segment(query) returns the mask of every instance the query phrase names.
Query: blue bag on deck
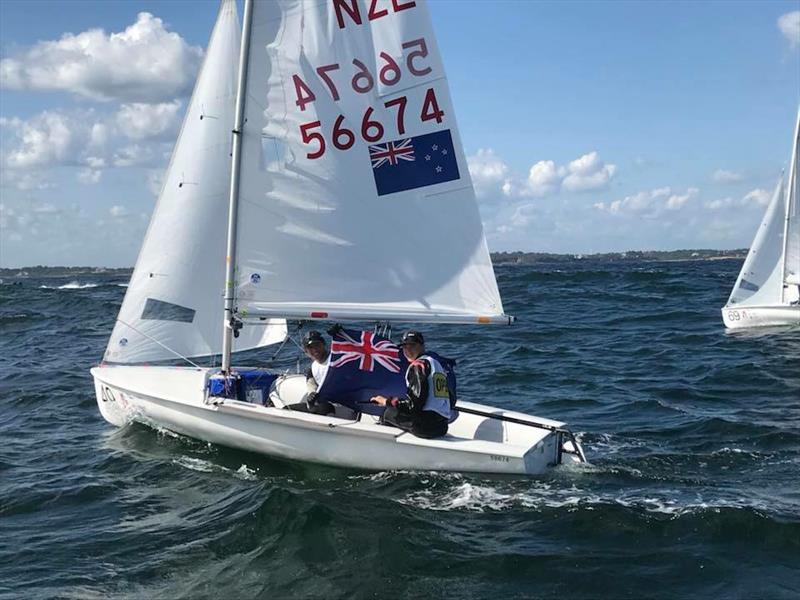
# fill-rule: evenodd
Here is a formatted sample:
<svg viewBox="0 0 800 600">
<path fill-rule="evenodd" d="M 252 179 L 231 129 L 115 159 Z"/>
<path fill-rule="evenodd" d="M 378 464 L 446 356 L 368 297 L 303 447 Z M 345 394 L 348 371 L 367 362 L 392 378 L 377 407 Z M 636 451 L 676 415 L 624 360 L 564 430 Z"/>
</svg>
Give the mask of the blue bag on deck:
<svg viewBox="0 0 800 600">
<path fill-rule="evenodd" d="M 220 373 L 209 378 L 208 385 L 209 396 L 233 399 L 256 404 L 266 405 L 272 383 L 277 379 L 278 375 L 261 369 L 244 369 L 234 371 L 231 376 L 226 377 Z"/>
</svg>

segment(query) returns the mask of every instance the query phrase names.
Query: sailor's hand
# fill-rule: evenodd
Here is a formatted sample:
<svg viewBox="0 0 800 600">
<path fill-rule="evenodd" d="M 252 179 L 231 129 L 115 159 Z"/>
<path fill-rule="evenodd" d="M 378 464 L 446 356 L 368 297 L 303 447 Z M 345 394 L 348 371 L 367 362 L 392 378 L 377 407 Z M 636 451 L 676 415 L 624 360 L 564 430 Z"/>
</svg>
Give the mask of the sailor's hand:
<svg viewBox="0 0 800 600">
<path fill-rule="evenodd" d="M 381 406 L 385 406 L 387 403 L 388 399 L 384 396 L 380 395 L 376 395 L 378 396 L 373 396 L 370 400 L 371 403 L 376 404 Z"/>
<path fill-rule="evenodd" d="M 307 393 L 305 398 L 306 400 L 306 404 L 308 408 L 312 408 L 317 404 L 317 400 L 318 394 L 315 392 L 310 392 L 308 393 Z"/>
</svg>

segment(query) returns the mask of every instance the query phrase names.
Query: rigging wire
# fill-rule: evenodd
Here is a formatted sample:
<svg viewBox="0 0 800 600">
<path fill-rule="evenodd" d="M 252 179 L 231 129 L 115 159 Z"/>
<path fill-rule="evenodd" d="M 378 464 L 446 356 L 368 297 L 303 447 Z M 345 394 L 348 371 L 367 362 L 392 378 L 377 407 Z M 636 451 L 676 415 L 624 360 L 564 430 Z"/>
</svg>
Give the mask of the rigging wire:
<svg viewBox="0 0 800 600">
<path fill-rule="evenodd" d="M 165 349 L 198 369 L 202 369 L 202 367 L 185 356 L 174 350 L 152 337 L 126 322 L 118 317 L 117 321 L 128 327 L 140 335 L 157 344 Z"/>
</svg>

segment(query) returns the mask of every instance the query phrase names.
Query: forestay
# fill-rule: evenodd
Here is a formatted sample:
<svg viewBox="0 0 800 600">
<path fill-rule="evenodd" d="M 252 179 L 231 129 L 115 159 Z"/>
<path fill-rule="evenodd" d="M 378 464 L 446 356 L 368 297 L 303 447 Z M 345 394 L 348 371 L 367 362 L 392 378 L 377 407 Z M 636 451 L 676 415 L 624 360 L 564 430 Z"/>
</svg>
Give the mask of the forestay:
<svg viewBox="0 0 800 600">
<path fill-rule="evenodd" d="M 104 357 L 106 361 L 129 363 L 173 359 L 178 355 L 193 357 L 214 354 L 221 352 L 225 242 L 230 172 L 230 153 L 238 58 L 241 37 L 235 0 L 224 0 L 222 4 L 169 167 L 165 173 L 163 187 L 121 309 Z M 286 323 L 279 320 L 269 324 L 246 328 L 235 342 L 236 351 L 284 340 Z"/>
<path fill-rule="evenodd" d="M 237 258 L 237 299 L 241 316 L 276 315 L 299 318 L 358 318 L 480 322 L 505 320 L 443 67 L 425 3 L 418 0 L 363 2 L 354 0 L 306 1 L 255 2 L 249 57 L 239 203 Z"/>
</svg>

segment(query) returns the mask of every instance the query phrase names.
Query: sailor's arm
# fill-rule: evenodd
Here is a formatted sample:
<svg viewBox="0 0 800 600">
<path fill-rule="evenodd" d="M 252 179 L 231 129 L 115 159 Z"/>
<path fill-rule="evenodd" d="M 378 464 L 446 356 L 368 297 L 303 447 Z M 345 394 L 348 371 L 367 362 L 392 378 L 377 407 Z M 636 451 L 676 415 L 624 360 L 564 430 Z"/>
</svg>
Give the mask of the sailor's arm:
<svg viewBox="0 0 800 600">
<path fill-rule="evenodd" d="M 306 381 L 306 388 L 308 393 L 316 392 L 318 388 L 318 385 L 313 375 L 311 367 L 309 366 L 305 373 Z"/>
<path fill-rule="evenodd" d="M 409 368 L 408 377 L 408 387 L 406 397 L 399 399 L 398 405 L 400 409 L 409 412 L 421 412 L 428 394 L 428 377 L 430 373 L 430 365 L 427 360 L 418 360 L 413 362 Z"/>
<path fill-rule="evenodd" d="M 417 360 L 409 367 L 408 376 L 408 386 L 406 395 L 402 397 L 394 397 L 376 396 L 371 399 L 372 402 L 383 406 L 393 406 L 404 412 L 421 412 L 428 394 L 428 376 L 430 372 L 430 366 L 428 361 L 423 361 Z"/>
</svg>

